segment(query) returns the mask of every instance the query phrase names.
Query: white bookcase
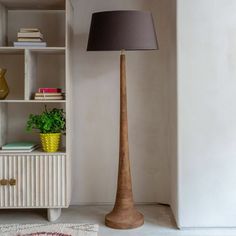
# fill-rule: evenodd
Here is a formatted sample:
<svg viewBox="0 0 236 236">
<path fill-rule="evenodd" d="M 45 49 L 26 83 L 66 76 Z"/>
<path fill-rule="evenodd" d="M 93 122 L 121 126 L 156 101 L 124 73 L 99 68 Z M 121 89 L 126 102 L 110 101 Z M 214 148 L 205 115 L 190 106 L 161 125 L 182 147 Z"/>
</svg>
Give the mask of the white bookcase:
<svg viewBox="0 0 236 236">
<path fill-rule="evenodd" d="M 71 160 L 70 145 L 71 123 L 70 108 L 71 100 L 70 49 L 72 29 L 71 22 L 73 10 L 70 0 L 0 0 L 0 68 L 7 68 L 6 79 L 10 89 L 10 92 L 6 100 L 0 100 L 0 146 L 8 142 L 19 141 L 35 141 L 39 142 L 39 135 L 26 132 L 25 128 L 27 119 L 30 113 L 40 113 L 46 104 L 48 108 L 57 107 L 62 108 L 66 111 L 67 129 L 66 135 L 62 141 L 62 147 L 60 151 L 56 153 L 46 153 L 39 150 L 29 153 L 0 153 L 0 182 L 5 179 L 7 184 L 0 184 L 0 209 L 11 208 L 46 208 L 48 212 L 48 219 L 52 221 L 56 220 L 60 215 L 61 208 L 69 207 L 71 191 L 71 170 L 70 166 Z M 48 45 L 46 48 L 19 48 L 13 47 L 13 42 L 16 41 L 17 33 L 21 27 L 35 27 L 40 28 Z M 44 101 L 33 100 L 33 95 L 39 87 L 62 87 L 66 94 L 66 100 Z M 11 185 L 9 180 L 16 180 L 16 183 Z"/>
</svg>

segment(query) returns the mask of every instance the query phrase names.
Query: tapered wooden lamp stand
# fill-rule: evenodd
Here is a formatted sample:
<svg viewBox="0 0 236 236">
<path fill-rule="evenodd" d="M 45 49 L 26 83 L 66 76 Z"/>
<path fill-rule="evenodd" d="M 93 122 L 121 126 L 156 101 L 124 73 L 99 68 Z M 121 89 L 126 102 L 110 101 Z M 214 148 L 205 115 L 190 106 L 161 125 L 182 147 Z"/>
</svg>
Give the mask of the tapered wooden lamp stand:
<svg viewBox="0 0 236 236">
<path fill-rule="evenodd" d="M 117 188 L 116 199 L 113 210 L 105 216 L 105 224 L 109 227 L 117 229 L 131 229 L 143 225 L 144 221 L 143 215 L 135 209 L 134 204 L 132 190 L 129 155 L 128 132 L 127 103 L 126 80 L 126 63 L 124 51 L 127 50 L 153 50 L 158 49 L 158 45 L 152 17 L 150 12 L 134 11 L 111 11 L 107 12 L 99 12 L 93 14 L 90 30 L 87 51 L 121 51 L 120 62 L 120 127 L 119 162 Z"/>
<path fill-rule="evenodd" d="M 132 190 L 131 178 L 130 167 L 129 154 L 128 131 L 127 105 L 126 79 L 126 64 L 125 55 L 122 50 L 120 57 L 120 132 L 119 155 L 119 166 L 117 188 L 116 201 L 112 212 L 106 215 L 105 222 L 106 225 L 112 228 L 121 229 L 128 229 L 135 228 L 140 226 L 144 224 L 144 219 L 143 215 L 136 210 L 134 206 Z"/>
</svg>

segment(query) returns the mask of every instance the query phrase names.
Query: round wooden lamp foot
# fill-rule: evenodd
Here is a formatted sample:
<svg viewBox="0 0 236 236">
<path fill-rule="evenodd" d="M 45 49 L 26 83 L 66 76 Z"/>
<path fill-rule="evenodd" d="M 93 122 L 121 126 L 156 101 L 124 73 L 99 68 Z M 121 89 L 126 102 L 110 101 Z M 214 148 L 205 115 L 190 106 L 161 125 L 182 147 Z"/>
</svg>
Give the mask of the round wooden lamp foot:
<svg viewBox="0 0 236 236">
<path fill-rule="evenodd" d="M 105 225 L 111 228 L 118 229 L 131 229 L 139 227 L 143 225 L 144 223 L 144 219 L 143 215 L 134 208 L 126 210 L 127 209 L 121 210 L 115 210 L 115 209 L 110 213 L 106 215 L 105 220 Z"/>
</svg>

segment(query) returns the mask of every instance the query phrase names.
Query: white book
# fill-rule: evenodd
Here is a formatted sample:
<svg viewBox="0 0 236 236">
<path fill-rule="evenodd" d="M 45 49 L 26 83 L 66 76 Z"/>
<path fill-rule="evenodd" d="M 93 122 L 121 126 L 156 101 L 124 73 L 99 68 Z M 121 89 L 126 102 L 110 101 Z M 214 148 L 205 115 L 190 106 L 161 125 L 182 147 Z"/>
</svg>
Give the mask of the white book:
<svg viewBox="0 0 236 236">
<path fill-rule="evenodd" d="M 33 148 L 37 146 L 39 144 L 37 144 L 33 142 L 11 142 L 9 143 L 8 143 L 2 146 L 2 150 L 9 149 L 7 150 L 18 149 L 16 150 L 22 149 L 24 150 Z"/>
<path fill-rule="evenodd" d="M 29 153 L 33 151 L 39 147 L 37 146 L 30 149 L 16 149 L 2 150 L 1 148 L 0 153 Z"/>
<path fill-rule="evenodd" d="M 14 42 L 14 47 L 47 47 L 47 43 L 45 42 Z"/>
<path fill-rule="evenodd" d="M 44 41 L 40 38 L 18 38 L 17 41 L 20 42 L 41 42 Z"/>
<path fill-rule="evenodd" d="M 50 97 L 38 97 L 36 95 L 34 99 L 37 100 L 62 100 L 65 98 L 62 96 L 56 96 L 52 97 L 54 96 Z"/>
<path fill-rule="evenodd" d="M 20 28 L 20 32 L 24 33 L 27 32 L 39 32 L 41 31 L 37 28 Z"/>
<path fill-rule="evenodd" d="M 23 32 L 25 33 L 21 32 L 18 32 L 17 35 L 18 38 L 43 38 L 43 34 L 40 32 Z"/>
<path fill-rule="evenodd" d="M 48 97 L 55 96 L 53 97 L 57 96 L 61 96 L 59 97 L 63 96 L 63 93 L 35 93 L 35 96 L 40 97 L 45 97 L 50 96 Z"/>
</svg>

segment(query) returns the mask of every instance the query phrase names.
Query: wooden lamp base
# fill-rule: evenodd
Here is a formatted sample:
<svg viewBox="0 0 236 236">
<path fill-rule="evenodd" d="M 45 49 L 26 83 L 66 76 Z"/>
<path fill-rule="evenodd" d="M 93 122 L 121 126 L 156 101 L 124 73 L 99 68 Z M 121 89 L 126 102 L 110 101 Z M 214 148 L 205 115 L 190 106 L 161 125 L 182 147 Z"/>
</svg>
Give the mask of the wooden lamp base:
<svg viewBox="0 0 236 236">
<path fill-rule="evenodd" d="M 105 225 L 112 228 L 117 229 L 131 229 L 139 227 L 143 225 L 144 223 L 144 219 L 143 215 L 134 208 L 130 209 L 115 209 L 110 213 L 106 215 L 105 221 Z"/>
<path fill-rule="evenodd" d="M 111 213 L 107 214 L 105 218 L 105 222 L 106 226 L 117 229 L 129 229 L 136 228 L 144 224 L 144 219 L 143 215 L 136 210 L 134 206 L 132 190 L 131 178 L 130 167 L 129 155 L 128 132 L 127 104 L 126 79 L 125 55 L 122 51 L 120 58 L 120 133 L 119 156 L 119 165 L 117 187 L 116 200 L 115 205 Z"/>
</svg>

